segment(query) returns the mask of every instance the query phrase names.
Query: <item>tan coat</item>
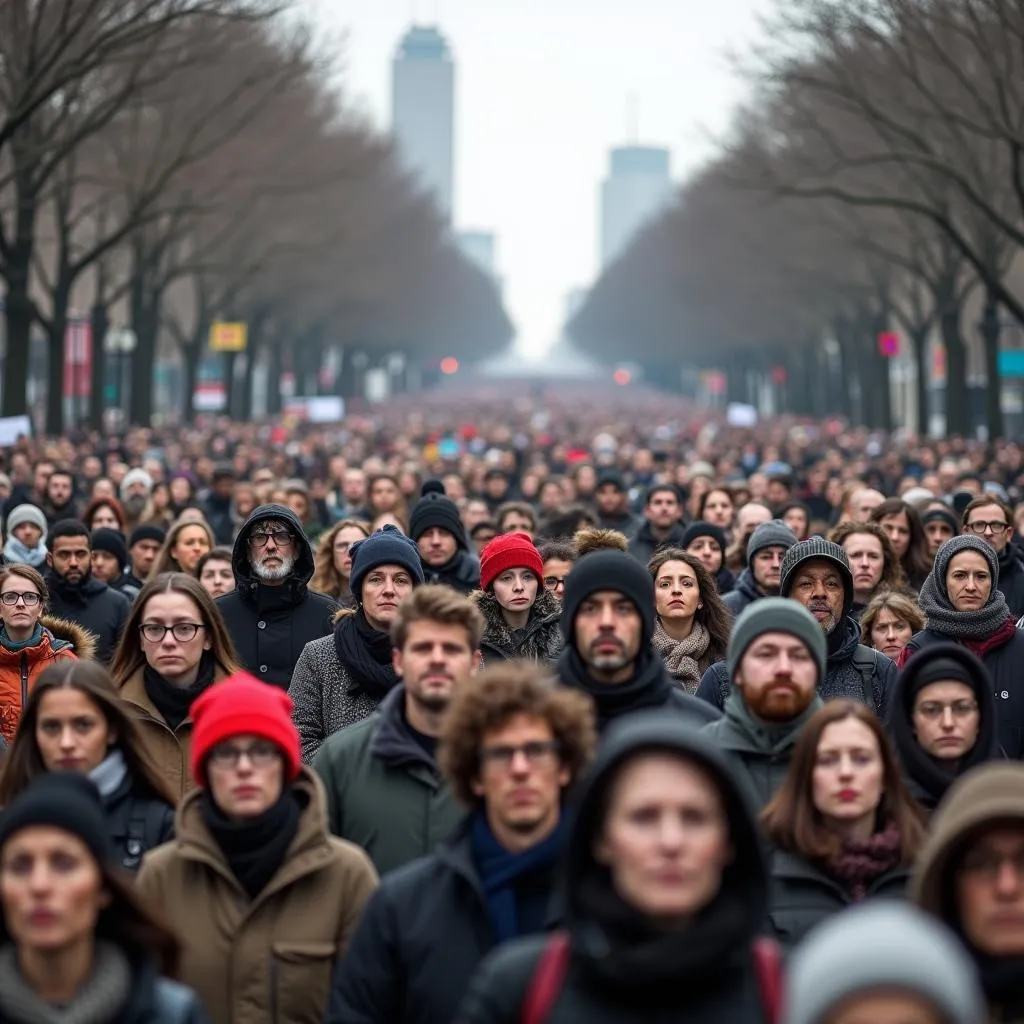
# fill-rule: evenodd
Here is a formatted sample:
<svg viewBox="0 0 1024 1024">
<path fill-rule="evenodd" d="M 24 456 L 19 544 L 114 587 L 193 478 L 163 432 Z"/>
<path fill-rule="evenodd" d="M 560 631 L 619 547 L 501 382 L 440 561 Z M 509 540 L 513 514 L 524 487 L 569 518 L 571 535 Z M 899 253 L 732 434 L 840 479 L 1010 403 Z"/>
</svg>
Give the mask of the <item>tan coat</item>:
<svg viewBox="0 0 1024 1024">
<path fill-rule="evenodd" d="M 256 899 L 250 901 L 202 820 L 199 790 L 191 793 L 182 801 L 176 820 L 176 839 L 146 855 L 137 880 L 141 891 L 153 899 L 183 939 L 180 980 L 198 992 L 213 1024 L 323 1024 L 335 962 L 343 955 L 378 879 L 371 862 L 362 849 L 328 834 L 323 786 L 308 767 L 294 785 L 311 799 L 301 816 L 299 830 L 279 870 Z"/>
</svg>

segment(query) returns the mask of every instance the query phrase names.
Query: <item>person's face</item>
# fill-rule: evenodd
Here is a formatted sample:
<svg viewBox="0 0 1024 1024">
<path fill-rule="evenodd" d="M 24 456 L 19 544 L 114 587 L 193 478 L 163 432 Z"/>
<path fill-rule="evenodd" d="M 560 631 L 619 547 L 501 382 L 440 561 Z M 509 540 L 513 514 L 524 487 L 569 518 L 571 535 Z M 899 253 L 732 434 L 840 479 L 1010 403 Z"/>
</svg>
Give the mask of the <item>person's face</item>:
<svg viewBox="0 0 1024 1024">
<path fill-rule="evenodd" d="M 236 820 L 252 819 L 259 816 L 275 805 L 282 795 L 284 781 L 284 763 L 280 749 L 268 740 L 252 735 L 242 734 L 216 744 L 206 762 L 207 783 L 214 802 L 227 817 Z"/>
<path fill-rule="evenodd" d="M 680 519 L 680 507 L 678 499 L 674 494 L 668 491 L 659 491 L 652 495 L 647 504 L 645 512 L 646 517 L 653 526 L 662 529 L 668 529 L 675 525 Z"/>
<path fill-rule="evenodd" d="M 378 479 L 373 484 L 370 494 L 370 502 L 376 513 L 387 512 L 393 512 L 397 507 L 401 497 L 399 488 L 391 479 Z"/>
<path fill-rule="evenodd" d="M 980 506 L 972 510 L 964 531 L 981 537 L 993 547 L 997 552 L 1002 553 L 1006 548 L 1013 535 L 1013 530 L 1002 508 L 998 505 Z"/>
<path fill-rule="evenodd" d="M 169 490 L 171 499 L 175 504 L 180 505 L 188 501 L 191 497 L 191 485 L 185 478 L 179 477 L 172 479 L 169 485 Z"/>
<path fill-rule="evenodd" d="M 733 857 L 727 819 L 717 787 L 704 770 L 676 756 L 650 753 L 635 756 L 621 767 L 613 784 L 603 829 L 594 852 L 596 860 L 608 867 L 615 890 L 626 903 L 646 917 L 667 922 L 691 919 L 713 900 L 721 886 L 723 872 Z"/>
<path fill-rule="evenodd" d="M 880 521 L 880 525 L 887 535 L 894 550 L 897 560 L 902 560 L 910 546 L 911 533 L 909 521 L 906 513 L 904 511 L 883 517 Z"/>
<path fill-rule="evenodd" d="M 750 504 L 741 508 L 737 518 L 737 530 L 744 544 L 748 540 L 758 525 L 771 520 L 773 514 L 762 505 Z"/>
<path fill-rule="evenodd" d="M 789 488 L 784 482 L 777 480 L 770 480 L 767 485 L 766 492 L 766 499 L 774 506 L 778 506 L 783 504 L 790 499 L 791 493 Z"/>
<path fill-rule="evenodd" d="M 532 538 L 534 533 L 534 525 L 530 518 L 518 511 L 510 511 L 503 517 L 500 527 L 502 533 L 510 533 L 519 532 L 524 533 Z"/>
<path fill-rule="evenodd" d="M 12 534 L 29 549 L 35 549 L 38 545 L 42 537 L 42 532 L 38 526 L 32 523 L 23 523 L 13 529 Z"/>
<path fill-rule="evenodd" d="M 794 507 L 787 510 L 784 514 L 782 518 L 786 525 L 792 530 L 799 540 L 806 539 L 809 527 L 807 515 L 803 509 Z"/>
<path fill-rule="evenodd" d="M 598 488 L 595 494 L 595 503 L 600 513 L 605 516 L 615 515 L 620 511 L 622 500 L 622 493 L 615 484 L 605 483 Z"/>
<path fill-rule="evenodd" d="M 30 634 L 43 613 L 44 608 L 39 591 L 35 585 L 29 580 L 17 575 L 9 575 L 0 586 L 0 618 L 8 631 L 20 635 Z"/>
<path fill-rule="evenodd" d="M 508 490 L 508 484 L 504 476 L 494 475 L 486 478 L 484 485 L 485 492 L 492 500 L 502 498 Z"/>
<path fill-rule="evenodd" d="M 106 758 L 117 737 L 100 708 L 83 692 L 69 687 L 47 691 L 39 704 L 35 729 L 35 742 L 47 771 L 72 771 L 84 774 L 93 770 Z"/>
<path fill-rule="evenodd" d="M 392 565 L 384 565 L 373 568 L 364 578 L 361 597 L 364 613 L 371 625 L 382 631 L 386 631 L 395 617 L 400 603 L 413 589 L 413 579 L 409 572 L 403 567 Z"/>
<path fill-rule="evenodd" d="M 543 581 L 545 590 L 552 592 L 560 599 L 564 598 L 565 581 L 572 569 L 574 563 L 555 558 L 551 558 L 544 563 L 543 572 Z"/>
<path fill-rule="evenodd" d="M 494 579 L 492 586 L 497 601 L 504 610 L 515 613 L 526 612 L 535 603 L 540 583 L 533 571 L 518 567 L 507 570 Z"/>
<path fill-rule="evenodd" d="M 209 551 L 211 547 L 209 536 L 204 528 L 198 525 L 189 525 L 183 527 L 178 533 L 171 551 L 172 556 L 185 573 L 193 573 L 201 557 Z"/>
<path fill-rule="evenodd" d="M 732 499 L 728 493 L 720 490 L 714 490 L 709 493 L 704 506 L 704 520 L 713 524 L 728 529 L 732 524 L 734 509 Z"/>
<path fill-rule="evenodd" d="M 912 719 L 914 731 L 919 745 L 931 756 L 940 760 L 956 760 L 970 752 L 976 744 L 980 725 L 980 712 L 974 692 L 965 683 L 954 681 L 939 681 L 923 687 L 915 697 Z"/>
<path fill-rule="evenodd" d="M 462 516 L 467 531 L 470 530 L 479 523 L 487 521 L 490 517 L 489 509 L 486 503 L 478 499 L 472 499 L 467 504 Z"/>
<path fill-rule="evenodd" d="M 714 576 L 721 567 L 723 559 L 723 553 L 717 542 L 709 536 L 701 536 L 692 541 L 687 548 L 687 552 L 697 557 L 706 570 Z"/>
<path fill-rule="evenodd" d="M 884 767 L 877 737 L 867 725 L 852 716 L 825 726 L 820 736 L 812 776 L 812 802 L 825 821 L 846 824 L 875 817 L 884 792 Z"/>
<path fill-rule="evenodd" d="M 347 502 L 352 506 L 361 504 L 366 498 L 366 478 L 362 470 L 356 469 L 350 469 L 345 472 L 342 481 L 342 492 Z"/>
<path fill-rule="evenodd" d="M 112 508 L 108 506 L 100 505 L 93 514 L 91 528 L 93 529 L 106 528 L 119 531 L 121 526 Z"/>
<path fill-rule="evenodd" d="M 554 732 L 547 720 L 518 712 L 499 728 L 486 731 L 481 738 L 479 775 L 470 783 L 474 793 L 483 800 L 488 820 L 493 831 L 500 835 L 529 837 L 556 825 L 560 815 L 562 790 L 570 783 L 570 771 L 561 761 Z"/>
<path fill-rule="evenodd" d="M 912 637 L 913 631 L 909 623 L 889 608 L 883 608 L 879 613 L 872 624 L 870 634 L 871 646 L 885 654 L 894 661 Z"/>
<path fill-rule="evenodd" d="M 73 488 L 72 481 L 68 476 L 62 473 L 56 473 L 51 475 L 47 483 L 47 496 L 53 505 L 59 507 L 65 505 L 71 500 Z"/>
<path fill-rule="evenodd" d="M 588 667 L 604 675 L 614 676 L 632 669 L 640 650 L 643 628 L 640 612 L 632 602 L 619 592 L 609 590 L 596 592 L 583 601 L 575 618 L 573 630 L 575 647 L 581 658 Z"/>
<path fill-rule="evenodd" d="M 148 600 L 140 618 L 140 643 L 147 663 L 162 676 L 172 680 L 188 676 L 198 665 L 204 651 L 211 648 L 212 640 L 205 626 L 201 609 L 188 595 L 172 591 L 153 594 Z M 170 628 L 166 629 L 161 640 L 148 640 L 144 632 L 147 626 L 173 627 L 178 624 L 202 625 L 189 640 L 178 640 Z"/>
<path fill-rule="evenodd" d="M 208 559 L 204 564 L 199 578 L 199 582 L 211 597 L 215 598 L 235 590 L 235 582 L 233 570 L 230 561 L 218 559 Z"/>
<path fill-rule="evenodd" d="M 160 544 L 154 540 L 141 540 L 131 547 L 129 551 L 134 571 L 137 576 L 144 578 L 148 575 L 154 564 L 160 549 Z"/>
<path fill-rule="evenodd" d="M 879 492 L 872 490 L 863 490 L 855 494 L 851 500 L 853 519 L 858 522 L 867 522 L 875 508 L 879 506 L 885 499 Z"/>
<path fill-rule="evenodd" d="M 258 577 L 266 582 L 279 582 L 287 577 L 294 565 L 297 542 L 290 528 L 280 522 L 259 522 L 250 532 L 248 545 L 251 565 Z"/>
<path fill-rule="evenodd" d="M 752 571 L 755 581 L 762 590 L 769 595 L 778 594 L 781 583 L 781 567 L 786 551 L 782 546 L 773 546 L 755 552 L 751 563 Z"/>
<path fill-rule="evenodd" d="M 735 683 L 739 687 L 748 708 L 756 717 L 766 721 L 789 721 L 801 714 L 813 701 L 816 691 L 818 670 L 811 653 L 802 641 L 787 633 L 769 632 L 757 637 L 744 653 L 736 673 Z"/>
<path fill-rule="evenodd" d="M 1019 825 L 1008 824 L 991 828 L 978 835 L 964 856 L 956 875 L 955 887 L 961 930 L 969 943 L 983 953 L 993 957 L 1019 957 L 1024 955 L 1024 829 Z"/>
<path fill-rule="evenodd" d="M 538 503 L 541 509 L 546 512 L 554 511 L 565 499 L 565 495 L 561 486 L 554 482 L 547 482 L 540 488 L 538 499 Z M 511 532 L 508 527 L 502 532 Z"/>
<path fill-rule="evenodd" d="M 458 624 L 421 620 L 410 623 L 403 647 L 393 651 L 393 662 L 396 673 L 403 679 L 407 697 L 429 713 L 438 713 L 446 710 L 460 685 L 479 669 L 481 655 L 472 648 L 466 629 Z"/>
<path fill-rule="evenodd" d="M 829 563 L 821 560 L 811 560 L 803 564 L 797 571 L 791 591 L 790 596 L 805 606 L 820 624 L 826 633 L 830 633 L 842 619 L 844 600 L 844 590 L 839 571 Z"/>
<path fill-rule="evenodd" d="M 496 531 L 485 529 L 480 529 L 474 536 L 473 540 L 478 556 L 487 545 L 497 535 Z"/>
<path fill-rule="evenodd" d="M 35 469 L 33 477 L 33 488 L 36 494 L 41 495 L 47 495 L 47 485 L 50 477 L 54 471 L 54 466 L 50 463 L 38 463 Z"/>
<path fill-rule="evenodd" d="M 975 551 L 964 551 L 952 558 L 947 566 L 946 581 L 947 591 L 951 602 L 957 611 L 973 611 L 984 607 L 991 593 L 993 583 L 989 565 L 983 555 Z"/>
<path fill-rule="evenodd" d="M 422 534 L 417 542 L 418 548 L 425 564 L 432 567 L 440 567 L 446 565 L 455 555 L 458 549 L 458 545 L 455 537 L 450 531 L 435 526 L 429 528 Z"/>
<path fill-rule="evenodd" d="M 85 844 L 77 837 L 55 827 L 39 825 L 18 830 L 5 844 L 0 859 L 0 896 L 6 928 L 18 950 L 50 955 L 87 943 L 93 937 L 101 910 L 109 904 L 110 898 L 103 886 L 100 868 Z"/>
<path fill-rule="evenodd" d="M 84 536 L 77 537 L 62 537 L 55 540 L 47 557 L 47 561 L 57 575 L 73 584 L 82 582 L 89 573 L 91 557 L 88 538 Z"/>
<path fill-rule="evenodd" d="M 934 520 L 925 524 L 924 529 L 928 541 L 930 554 L 934 557 L 940 546 L 954 536 L 954 532 L 948 523 L 940 520 Z"/>
<path fill-rule="evenodd" d="M 870 991 L 845 999 L 840 1006 L 832 1011 L 823 1019 L 822 1024 L 946 1024 L 947 1018 L 936 1009 L 931 1002 L 916 994 L 893 991 Z"/>
<path fill-rule="evenodd" d="M 668 561 L 660 568 L 654 581 L 656 610 L 661 619 L 691 619 L 702 605 L 699 583 L 692 567 L 684 561 Z"/>
<path fill-rule="evenodd" d="M 343 579 L 348 580 L 350 576 L 352 563 L 351 550 L 352 545 L 365 538 L 364 532 L 355 527 L 344 527 L 335 534 L 333 545 L 333 555 L 335 568 Z"/>
<path fill-rule="evenodd" d="M 107 551 L 93 550 L 91 554 L 91 567 L 92 575 L 101 580 L 108 583 L 118 578 L 121 573 L 121 567 L 116 557 Z"/>
<path fill-rule="evenodd" d="M 294 491 L 290 491 L 287 495 L 287 504 L 303 524 L 307 520 L 309 512 L 309 503 L 305 493 Z"/>
<path fill-rule="evenodd" d="M 864 533 L 853 533 L 842 543 L 848 557 L 853 574 L 855 592 L 862 594 L 870 594 L 880 583 L 884 569 L 884 554 L 881 541 L 873 535 Z"/>
</svg>

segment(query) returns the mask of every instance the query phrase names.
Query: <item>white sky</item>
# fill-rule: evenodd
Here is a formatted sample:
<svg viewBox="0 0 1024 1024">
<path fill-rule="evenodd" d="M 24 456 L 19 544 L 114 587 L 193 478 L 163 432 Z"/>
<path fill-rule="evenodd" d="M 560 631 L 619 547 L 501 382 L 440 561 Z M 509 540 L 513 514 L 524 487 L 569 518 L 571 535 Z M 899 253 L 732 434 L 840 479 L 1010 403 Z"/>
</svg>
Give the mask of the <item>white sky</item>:
<svg viewBox="0 0 1024 1024">
<path fill-rule="evenodd" d="M 451 43 L 456 63 L 456 148 L 455 227 L 496 231 L 498 271 L 504 277 L 506 306 L 518 329 L 518 346 L 526 353 L 539 354 L 558 338 L 568 290 L 592 283 L 598 271 L 599 186 L 606 173 L 608 148 L 629 141 L 627 111 L 633 98 L 639 127 L 635 142 L 668 146 L 672 153 L 674 178 L 678 181 L 713 152 L 709 137 L 724 130 L 745 89 L 729 66 L 727 51 L 740 51 L 758 36 L 757 14 L 767 12 L 770 0 L 304 0 L 305 8 L 332 34 L 346 33 L 344 87 L 349 97 L 383 129 L 390 127 L 392 57 L 399 40 L 411 23 L 437 24 Z"/>
</svg>

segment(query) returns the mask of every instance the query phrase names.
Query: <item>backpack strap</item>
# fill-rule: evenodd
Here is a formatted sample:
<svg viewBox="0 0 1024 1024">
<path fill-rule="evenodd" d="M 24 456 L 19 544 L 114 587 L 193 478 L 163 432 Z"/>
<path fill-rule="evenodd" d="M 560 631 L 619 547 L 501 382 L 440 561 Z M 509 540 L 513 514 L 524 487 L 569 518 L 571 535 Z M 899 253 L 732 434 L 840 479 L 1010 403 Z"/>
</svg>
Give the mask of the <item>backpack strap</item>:
<svg viewBox="0 0 1024 1024">
<path fill-rule="evenodd" d="M 571 949 L 569 935 L 564 932 L 555 932 L 549 938 L 534 969 L 521 1009 L 520 1024 L 545 1024 L 561 992 L 567 972 Z"/>
<path fill-rule="evenodd" d="M 874 678 L 876 662 L 875 653 L 873 649 L 859 643 L 853 653 L 852 662 L 861 677 L 864 702 L 874 710 L 878 712 L 874 688 Z"/>
<path fill-rule="evenodd" d="M 165 806 L 155 800 L 133 800 L 128 825 L 125 846 L 126 855 L 122 865 L 129 870 L 137 870 L 145 853 L 152 847 L 161 830 L 165 813 Z"/>
<path fill-rule="evenodd" d="M 765 1024 L 777 1024 L 781 1018 L 782 986 L 783 973 L 780 947 L 773 939 L 766 937 L 757 937 L 753 945 L 753 960 L 756 978 L 763 1008 Z"/>
</svg>

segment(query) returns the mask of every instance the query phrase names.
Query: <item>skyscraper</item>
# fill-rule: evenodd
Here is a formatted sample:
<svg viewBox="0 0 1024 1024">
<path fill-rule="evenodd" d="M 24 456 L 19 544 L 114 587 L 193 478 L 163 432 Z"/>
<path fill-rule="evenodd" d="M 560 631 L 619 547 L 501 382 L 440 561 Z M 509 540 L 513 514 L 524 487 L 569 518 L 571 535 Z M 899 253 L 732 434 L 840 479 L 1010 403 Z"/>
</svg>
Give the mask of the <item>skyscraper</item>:
<svg viewBox="0 0 1024 1024">
<path fill-rule="evenodd" d="M 670 200 L 673 189 L 670 173 L 670 155 L 668 149 L 640 146 L 625 146 L 611 150 L 608 176 L 601 187 L 601 267 L 605 267 L 621 253 L 639 229 Z"/>
<path fill-rule="evenodd" d="M 440 210 L 450 223 L 453 213 L 454 117 L 454 63 L 448 42 L 435 26 L 413 26 L 400 41 L 393 63 L 392 128 L 402 157 L 407 166 L 417 173 L 422 184 L 434 193 Z"/>
</svg>

